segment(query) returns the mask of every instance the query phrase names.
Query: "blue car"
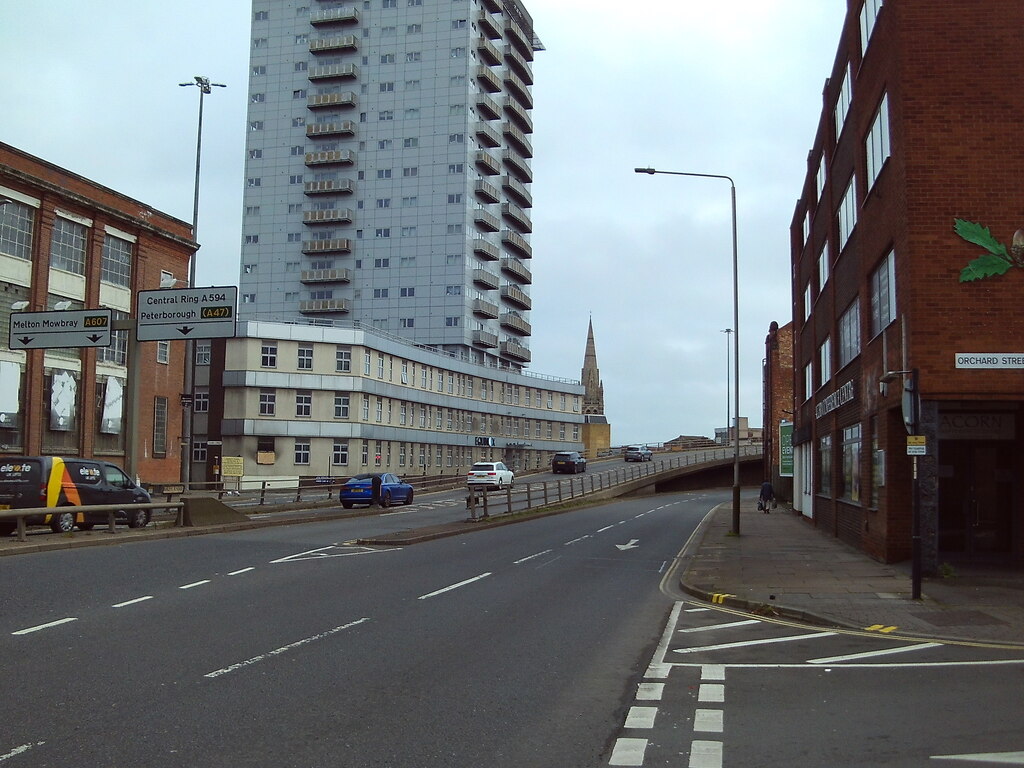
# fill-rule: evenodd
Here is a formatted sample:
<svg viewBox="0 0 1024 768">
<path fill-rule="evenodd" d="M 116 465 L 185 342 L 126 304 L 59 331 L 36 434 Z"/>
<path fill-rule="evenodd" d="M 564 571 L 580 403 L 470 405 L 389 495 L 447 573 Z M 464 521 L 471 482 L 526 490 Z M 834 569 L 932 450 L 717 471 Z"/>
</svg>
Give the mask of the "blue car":
<svg viewBox="0 0 1024 768">
<path fill-rule="evenodd" d="M 381 507 L 388 507 L 395 503 L 411 504 L 414 496 L 413 487 L 392 473 L 363 473 L 350 478 L 340 489 L 339 498 L 343 507 L 349 509 L 358 504 L 369 506 L 374 503 L 374 490 L 375 478 L 379 478 L 380 492 L 379 503 Z"/>
</svg>

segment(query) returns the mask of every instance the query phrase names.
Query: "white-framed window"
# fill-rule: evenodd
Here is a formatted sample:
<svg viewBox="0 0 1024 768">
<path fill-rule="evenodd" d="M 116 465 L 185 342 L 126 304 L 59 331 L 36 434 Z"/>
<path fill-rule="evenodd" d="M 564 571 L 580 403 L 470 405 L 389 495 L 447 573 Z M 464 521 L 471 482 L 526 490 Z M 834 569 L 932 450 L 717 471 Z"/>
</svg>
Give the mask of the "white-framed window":
<svg viewBox="0 0 1024 768">
<path fill-rule="evenodd" d="M 805 322 L 810 318 L 812 307 L 812 295 L 810 282 L 809 280 L 805 287 L 803 296 L 804 312 L 804 320 Z"/>
<path fill-rule="evenodd" d="M 300 417 L 307 418 L 311 417 L 312 403 L 312 390 L 297 390 L 295 397 L 295 416 Z"/>
<path fill-rule="evenodd" d="M 832 378 L 831 361 L 831 339 L 828 336 L 819 347 L 819 387 L 824 385 Z"/>
<path fill-rule="evenodd" d="M 88 229 L 84 224 L 67 219 L 61 216 L 55 216 L 51 237 L 50 266 L 59 269 L 79 275 L 84 275 L 85 269 L 86 250 Z"/>
<path fill-rule="evenodd" d="M 294 463 L 297 465 L 310 465 L 310 442 L 306 439 L 296 439 L 294 443 Z"/>
<path fill-rule="evenodd" d="M 124 287 L 131 287 L 132 242 L 106 233 L 102 250 L 101 281 Z"/>
<path fill-rule="evenodd" d="M 843 428 L 841 449 L 842 459 L 842 470 L 841 479 L 842 485 L 839 489 L 839 497 L 855 502 L 861 501 L 861 481 L 860 460 L 862 432 L 860 423 Z"/>
<path fill-rule="evenodd" d="M 194 441 L 192 445 L 192 462 L 204 462 L 207 460 L 208 452 L 208 443 L 205 441 Z"/>
<path fill-rule="evenodd" d="M 156 356 L 156 362 L 160 364 L 169 364 L 170 341 L 165 340 L 157 341 Z"/>
<path fill-rule="evenodd" d="M 194 391 L 193 396 L 193 411 L 196 413 L 208 413 L 210 400 L 208 391 Z"/>
<path fill-rule="evenodd" d="M 896 318 L 896 297 L 894 263 L 894 252 L 890 251 L 882 260 L 871 274 L 871 337 L 874 338 Z"/>
<path fill-rule="evenodd" d="M 336 372 L 351 372 L 351 348 L 346 346 L 338 346 L 336 349 Z"/>
<path fill-rule="evenodd" d="M 872 188 L 886 159 L 890 156 L 890 135 L 888 111 L 888 99 L 886 93 L 881 101 L 865 143 L 867 166 L 867 185 L 869 190 Z"/>
<path fill-rule="evenodd" d="M 844 248 L 851 234 L 857 223 L 856 190 L 856 177 L 854 173 L 850 180 L 837 213 L 839 228 L 839 253 Z"/>
<path fill-rule="evenodd" d="M 334 418 L 339 419 L 348 419 L 350 410 L 350 397 L 349 393 L 343 392 L 336 392 L 334 396 Z"/>
<path fill-rule="evenodd" d="M 842 131 L 848 114 L 852 98 L 852 90 L 850 70 L 850 65 L 847 64 L 835 109 L 835 135 L 837 143 Z"/>
<path fill-rule="evenodd" d="M 817 261 L 818 273 L 818 288 L 819 294 L 824 288 L 830 274 L 830 268 L 828 254 L 827 243 L 823 245 Z"/>
<path fill-rule="evenodd" d="M 840 318 L 839 323 L 839 368 L 841 369 L 859 355 L 861 343 L 860 324 L 860 305 L 859 298 L 854 300 Z"/>
<path fill-rule="evenodd" d="M 863 55 L 867 50 L 880 9 L 883 4 L 883 0 L 864 0 L 860 15 L 861 51 Z"/>
<path fill-rule="evenodd" d="M 277 343 L 274 341 L 263 341 L 261 347 L 261 367 L 266 368 L 275 368 L 277 360 Z"/>
<path fill-rule="evenodd" d="M 313 366 L 313 345 L 299 345 L 297 352 L 297 369 L 302 370 L 312 370 Z"/>
<path fill-rule="evenodd" d="M 211 357 L 211 343 L 208 341 L 195 341 L 195 364 L 201 366 L 209 366 Z"/>
<path fill-rule="evenodd" d="M 333 443 L 332 456 L 332 465 L 337 466 L 344 466 L 348 464 L 348 442 L 336 442 Z"/>
<path fill-rule="evenodd" d="M 33 236 L 36 215 L 34 207 L 15 201 L 11 201 L 0 207 L 0 252 L 24 260 L 32 260 Z"/>
<path fill-rule="evenodd" d="M 826 496 L 831 496 L 832 486 L 832 435 L 824 435 L 819 438 L 818 445 L 818 457 L 816 478 L 817 480 L 817 492 Z"/>
<path fill-rule="evenodd" d="M 272 416 L 276 415 L 276 389 L 261 389 L 259 392 L 259 416 Z"/>
<path fill-rule="evenodd" d="M 825 189 L 826 177 L 826 165 L 824 153 L 823 153 L 819 160 L 819 164 L 816 177 L 816 199 L 820 202 L 823 198 L 823 194 Z"/>
<path fill-rule="evenodd" d="M 804 399 L 807 400 L 812 396 L 815 389 L 813 375 L 813 366 L 811 363 L 807 363 L 804 367 Z"/>
</svg>

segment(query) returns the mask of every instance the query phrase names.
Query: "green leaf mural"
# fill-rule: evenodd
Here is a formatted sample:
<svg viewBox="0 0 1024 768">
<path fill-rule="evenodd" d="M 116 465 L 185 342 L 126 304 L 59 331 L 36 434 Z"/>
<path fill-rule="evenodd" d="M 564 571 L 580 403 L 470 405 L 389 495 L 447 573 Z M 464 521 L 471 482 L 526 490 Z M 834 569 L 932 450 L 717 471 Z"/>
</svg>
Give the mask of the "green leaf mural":
<svg viewBox="0 0 1024 768">
<path fill-rule="evenodd" d="M 1024 266 L 1019 257 L 1016 241 L 1011 253 L 1004 244 L 995 238 L 988 228 L 977 223 L 959 219 L 954 219 L 954 231 L 966 241 L 984 248 L 987 252 L 974 259 L 961 271 L 959 282 L 969 282 L 1003 275 L 1014 266 Z"/>
</svg>

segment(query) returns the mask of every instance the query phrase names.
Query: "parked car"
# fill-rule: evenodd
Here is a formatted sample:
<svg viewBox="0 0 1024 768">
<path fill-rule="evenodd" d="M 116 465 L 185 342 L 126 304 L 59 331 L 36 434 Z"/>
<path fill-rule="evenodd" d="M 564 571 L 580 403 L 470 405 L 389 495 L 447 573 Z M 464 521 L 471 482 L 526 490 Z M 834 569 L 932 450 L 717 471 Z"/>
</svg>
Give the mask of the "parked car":
<svg viewBox="0 0 1024 768">
<path fill-rule="evenodd" d="M 467 488 L 489 488 L 502 489 L 506 487 L 513 487 L 515 478 L 513 473 L 503 462 L 478 462 L 473 464 L 467 475 Z"/>
<path fill-rule="evenodd" d="M 651 461 L 653 457 L 653 454 L 651 450 L 645 446 L 636 445 L 627 447 L 624 456 L 626 462 L 633 461 Z"/>
<path fill-rule="evenodd" d="M 152 502 L 149 493 L 138 485 L 118 466 L 105 461 L 54 456 L 31 456 L 0 459 L 0 509 L 54 508 L 55 512 L 27 517 L 26 525 L 49 525 L 54 532 L 71 532 L 76 525 L 83 531 L 108 521 L 108 512 L 87 513 L 76 511 L 73 507 L 107 504 L 146 504 Z M 132 509 L 127 507 L 115 512 L 115 520 L 133 528 L 144 527 L 151 519 L 151 509 Z M 0 535 L 9 535 L 17 526 L 15 518 L 0 519 Z"/>
<path fill-rule="evenodd" d="M 579 452 L 571 451 L 573 452 L 559 452 L 554 454 L 552 458 L 552 473 L 571 473 L 586 472 L 587 461 Z"/>
<path fill-rule="evenodd" d="M 339 499 L 344 509 L 350 509 L 356 504 L 368 506 L 374 504 L 374 485 L 379 483 L 379 506 L 388 507 L 394 503 L 411 504 L 414 497 L 413 487 L 392 473 L 363 473 L 355 476 L 346 481 L 339 491 Z"/>
</svg>

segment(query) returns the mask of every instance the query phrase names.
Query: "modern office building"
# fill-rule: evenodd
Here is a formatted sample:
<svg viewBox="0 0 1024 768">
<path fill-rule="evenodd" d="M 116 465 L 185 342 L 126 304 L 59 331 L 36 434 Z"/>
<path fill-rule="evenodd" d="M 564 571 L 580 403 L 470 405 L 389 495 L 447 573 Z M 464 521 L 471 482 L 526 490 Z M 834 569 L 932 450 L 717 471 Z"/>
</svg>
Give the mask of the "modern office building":
<svg viewBox="0 0 1024 768">
<path fill-rule="evenodd" d="M 888 562 L 911 558 L 915 512 L 925 574 L 944 562 L 1021 560 L 1024 556 L 1024 303 L 1024 271 L 1018 248 L 1011 246 L 1014 231 L 1024 225 L 1023 153 L 1024 116 L 1018 95 L 1024 71 L 1020 48 L 1024 5 L 1017 0 L 975 0 L 969 3 L 937 3 L 932 0 L 850 0 L 833 68 L 824 88 L 822 111 L 791 228 L 794 304 L 794 505 L 821 530 Z M 956 220 L 978 223 L 990 231 L 987 242 L 976 227 L 970 243 L 954 229 Z M 985 253 L 981 274 L 964 270 Z"/>
<path fill-rule="evenodd" d="M 176 482 L 180 476 L 184 344 L 167 341 L 138 343 L 135 362 L 127 328 L 116 329 L 118 324 L 136 315 L 138 291 L 159 288 L 163 278 L 185 278 L 194 248 L 191 225 L 160 212 L 139 201 L 0 142 L 0 457 L 42 454 L 104 458 L 122 465 L 145 483 Z M 114 324 L 109 347 L 18 348 L 10 346 L 10 312 L 54 312 L 97 308 L 110 310 Z M 129 374 L 133 361 L 143 373 L 130 383 Z"/>
<path fill-rule="evenodd" d="M 541 47 L 530 16 L 519 0 L 254 0 L 239 315 L 240 319 L 282 320 L 300 318 L 339 326 L 354 323 L 445 351 L 472 362 L 517 370 L 530 361 L 531 207 L 532 58 Z"/>
</svg>

